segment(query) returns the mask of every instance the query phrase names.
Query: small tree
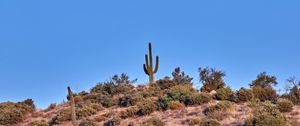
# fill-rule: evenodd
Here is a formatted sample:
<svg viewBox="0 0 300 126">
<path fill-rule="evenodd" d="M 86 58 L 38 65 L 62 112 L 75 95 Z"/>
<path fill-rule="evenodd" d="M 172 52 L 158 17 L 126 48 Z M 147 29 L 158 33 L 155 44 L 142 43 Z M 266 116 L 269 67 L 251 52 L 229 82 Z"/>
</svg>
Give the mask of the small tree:
<svg viewBox="0 0 300 126">
<path fill-rule="evenodd" d="M 176 84 L 188 84 L 192 85 L 192 82 L 193 78 L 192 78 L 187 75 L 184 75 L 186 74 L 182 71 L 181 71 L 180 67 L 176 67 L 178 68 L 175 68 L 174 72 L 172 72 L 173 80 Z"/>
<path fill-rule="evenodd" d="M 277 85 L 277 78 L 275 76 L 267 75 L 267 73 L 265 72 L 260 73 L 257 77 L 256 80 L 252 81 L 253 82 L 249 84 L 251 88 L 252 87 L 257 86 L 261 86 L 263 88 L 267 87 L 271 87 Z"/>
<path fill-rule="evenodd" d="M 215 70 L 216 69 L 205 67 L 207 68 L 199 68 L 200 82 L 204 85 L 201 87 L 201 91 L 210 92 L 210 91 L 219 89 L 224 87 L 225 86 L 225 82 L 224 82 L 223 78 L 225 75 L 225 73 L 221 71 Z"/>
</svg>

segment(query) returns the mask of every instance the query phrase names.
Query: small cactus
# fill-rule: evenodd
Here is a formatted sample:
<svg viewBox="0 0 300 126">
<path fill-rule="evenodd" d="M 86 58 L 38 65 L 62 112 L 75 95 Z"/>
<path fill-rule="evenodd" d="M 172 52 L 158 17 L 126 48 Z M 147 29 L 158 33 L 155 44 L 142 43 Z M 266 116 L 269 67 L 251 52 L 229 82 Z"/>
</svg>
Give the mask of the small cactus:
<svg viewBox="0 0 300 126">
<path fill-rule="evenodd" d="M 76 126 L 76 119 L 75 104 L 73 94 L 70 87 L 67 87 L 68 91 L 68 94 L 70 99 L 68 100 L 70 100 L 71 112 L 72 122 L 73 126 Z"/>
<path fill-rule="evenodd" d="M 158 70 L 159 57 L 157 55 L 156 58 L 156 63 L 154 71 L 153 69 L 152 54 L 152 47 L 150 42 L 149 45 L 149 58 L 147 54 L 146 53 L 145 58 L 146 64 L 143 64 L 144 71 L 149 77 L 149 81 L 151 85 L 154 81 L 154 75 Z M 150 60 L 150 64 L 149 62 Z"/>
</svg>

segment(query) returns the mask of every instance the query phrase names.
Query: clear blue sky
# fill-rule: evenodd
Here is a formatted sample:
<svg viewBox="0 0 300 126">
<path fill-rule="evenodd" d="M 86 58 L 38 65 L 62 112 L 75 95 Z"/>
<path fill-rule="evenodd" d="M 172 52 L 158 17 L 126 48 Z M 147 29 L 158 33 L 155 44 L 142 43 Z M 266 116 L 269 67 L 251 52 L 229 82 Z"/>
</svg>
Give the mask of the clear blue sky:
<svg viewBox="0 0 300 126">
<path fill-rule="evenodd" d="M 160 67 L 156 78 L 160 78 L 171 73 L 178 65 L 188 74 L 194 77 L 194 86 L 199 87 L 198 67 L 210 66 L 225 71 L 227 75 L 225 79 L 227 84 L 236 89 L 242 86 L 247 86 L 254 79 L 258 73 L 265 71 L 278 77 L 279 83 L 278 88 L 283 88 L 287 77 L 294 76 L 300 78 L 300 61 L 299 57 L 300 37 L 300 0 L 294 0 L 285 1 L 279 0 L 228 0 L 224 1 L 208 0 L 203 1 L 195 0 L 186 1 L 166 0 L 153 0 L 149 1 L 133 0 L 111 0 L 107 2 L 92 0 L 87 1 L 71 0 L 67 1 L 57 0 L 45 1 L 35 0 L 19 1 L 9 0 L 5 1 L 1 0 L 0 5 L 0 101 L 18 101 L 28 98 L 33 98 L 38 108 L 43 108 L 54 102 L 60 103 L 66 96 L 67 92 L 66 88 L 69 84 L 75 91 L 88 90 L 98 82 L 108 80 L 113 74 L 125 72 L 132 78 L 138 78 L 139 83 L 147 82 L 147 77 L 143 72 L 144 54 L 148 52 L 147 41 L 153 42 L 153 53 L 160 56 Z"/>
</svg>

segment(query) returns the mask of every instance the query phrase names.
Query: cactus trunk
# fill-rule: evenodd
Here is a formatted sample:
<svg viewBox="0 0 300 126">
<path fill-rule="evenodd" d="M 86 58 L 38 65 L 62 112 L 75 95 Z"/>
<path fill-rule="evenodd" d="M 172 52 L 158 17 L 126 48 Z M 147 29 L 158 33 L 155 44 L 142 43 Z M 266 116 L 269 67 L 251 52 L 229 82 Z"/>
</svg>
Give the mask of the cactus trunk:
<svg viewBox="0 0 300 126">
<path fill-rule="evenodd" d="M 157 73 L 158 69 L 159 58 L 160 57 L 156 56 L 156 62 L 154 70 L 153 69 L 152 51 L 152 47 L 150 42 L 149 45 L 149 58 L 147 54 L 146 53 L 145 58 L 146 64 L 143 65 L 144 71 L 149 77 L 149 83 L 152 84 L 154 83 L 154 74 Z"/>
<path fill-rule="evenodd" d="M 71 110 L 71 114 L 72 122 L 73 126 L 76 126 L 76 119 L 75 104 L 73 94 L 69 86 L 68 89 L 68 93 L 70 102 Z"/>
</svg>

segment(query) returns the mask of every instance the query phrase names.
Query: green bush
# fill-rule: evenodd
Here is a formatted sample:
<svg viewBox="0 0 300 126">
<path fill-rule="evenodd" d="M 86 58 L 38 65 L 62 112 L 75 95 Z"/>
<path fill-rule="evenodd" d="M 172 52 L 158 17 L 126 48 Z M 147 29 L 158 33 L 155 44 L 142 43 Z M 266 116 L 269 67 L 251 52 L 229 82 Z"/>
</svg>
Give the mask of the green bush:
<svg viewBox="0 0 300 126">
<path fill-rule="evenodd" d="M 31 122 L 26 126 L 48 126 L 48 122 L 45 120 L 36 120 Z"/>
<path fill-rule="evenodd" d="M 227 88 L 221 88 L 215 91 L 217 92 L 216 97 L 218 100 L 230 100 L 231 97 L 232 99 L 233 93 L 233 92 L 230 87 L 225 87 Z"/>
<path fill-rule="evenodd" d="M 153 112 L 158 109 L 158 107 L 156 103 L 156 100 L 152 98 L 147 98 L 149 99 L 146 99 L 143 101 L 137 104 L 138 108 L 139 108 L 138 115 L 147 115 Z"/>
<path fill-rule="evenodd" d="M 169 109 L 169 102 L 173 100 L 172 99 L 168 97 L 160 97 L 157 102 L 158 103 L 156 103 L 159 110 L 165 110 Z"/>
<path fill-rule="evenodd" d="M 203 93 L 205 92 L 201 93 L 193 93 L 193 94 L 188 96 L 184 102 L 186 105 L 201 105 L 205 103 L 207 103 L 212 100 L 212 96 L 207 93 Z"/>
<path fill-rule="evenodd" d="M 99 126 L 96 122 L 89 120 L 83 120 L 83 122 L 82 120 L 78 126 Z"/>
<path fill-rule="evenodd" d="M 155 118 L 151 118 L 147 120 L 142 123 L 141 126 L 165 126 L 165 123 L 160 120 L 161 119 Z"/>
<path fill-rule="evenodd" d="M 248 118 L 245 123 L 246 125 L 247 126 L 290 126 L 289 122 L 288 121 L 284 115 L 277 109 L 275 105 L 274 105 L 270 102 L 265 102 L 263 103 L 259 103 L 260 105 L 255 108 L 253 112 L 254 112 L 252 117 Z"/>
<path fill-rule="evenodd" d="M 240 89 L 236 94 L 238 101 L 238 102 L 242 102 L 251 101 L 249 100 L 253 99 L 254 96 L 252 91 L 250 89 L 246 89 L 242 87 L 241 89 L 240 87 Z"/>
<path fill-rule="evenodd" d="M 167 93 L 168 97 L 169 97 L 174 100 L 177 100 L 183 103 L 187 100 L 188 97 L 192 95 L 192 94 L 196 92 L 194 88 L 190 85 L 179 85 L 172 87 Z"/>
<path fill-rule="evenodd" d="M 221 126 L 221 123 L 214 119 L 207 119 L 205 118 L 201 120 L 199 124 L 199 126 Z"/>
<path fill-rule="evenodd" d="M 115 105 L 116 103 L 115 104 L 112 98 L 107 98 L 103 100 L 102 105 L 107 108 L 108 108 Z"/>
<path fill-rule="evenodd" d="M 290 100 L 284 99 L 279 99 L 277 102 L 277 107 L 280 111 L 281 112 L 288 112 L 292 111 L 294 105 L 293 104 Z"/>
<path fill-rule="evenodd" d="M 170 101 L 168 104 L 168 105 L 171 110 L 182 109 L 185 107 L 184 104 L 183 104 L 178 101 Z"/>
<path fill-rule="evenodd" d="M 14 102 L 8 102 L 0 103 L 0 125 L 4 125 L 5 126 L 9 125 L 13 125 L 23 121 L 26 114 L 33 112 L 35 109 L 35 107 L 32 100 L 30 99 L 28 99 L 22 102 L 12 103 Z"/>
</svg>

